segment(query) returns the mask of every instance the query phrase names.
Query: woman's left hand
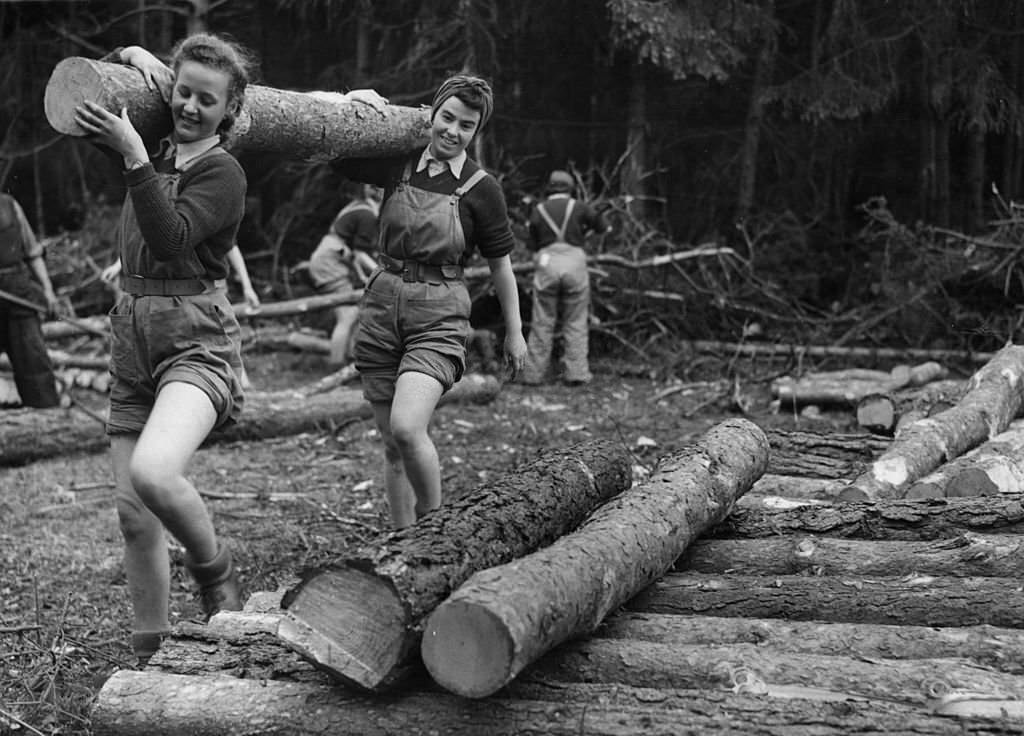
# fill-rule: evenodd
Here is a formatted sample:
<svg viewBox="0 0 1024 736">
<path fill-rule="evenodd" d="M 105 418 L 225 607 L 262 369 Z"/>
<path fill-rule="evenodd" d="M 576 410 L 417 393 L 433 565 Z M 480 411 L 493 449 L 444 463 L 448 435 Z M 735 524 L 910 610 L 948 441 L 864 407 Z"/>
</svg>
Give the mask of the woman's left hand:
<svg viewBox="0 0 1024 736">
<path fill-rule="evenodd" d="M 144 162 L 148 161 L 149 157 L 141 137 L 128 118 L 127 107 L 122 108 L 120 116 L 115 115 L 93 101 L 88 100 L 75 109 L 75 122 L 98 142 L 108 146 L 123 156 L 128 167 L 135 161 Z"/>
<path fill-rule="evenodd" d="M 389 103 L 388 100 L 372 89 L 357 89 L 346 93 L 344 97 L 346 102 L 356 102 L 364 104 L 370 107 L 377 112 L 384 116 L 386 115 L 386 108 Z"/>
<path fill-rule="evenodd" d="M 516 377 L 524 368 L 527 355 L 527 343 L 521 331 L 507 332 L 504 343 L 504 348 L 506 365 L 511 369 L 511 379 L 515 379 Z"/>
</svg>

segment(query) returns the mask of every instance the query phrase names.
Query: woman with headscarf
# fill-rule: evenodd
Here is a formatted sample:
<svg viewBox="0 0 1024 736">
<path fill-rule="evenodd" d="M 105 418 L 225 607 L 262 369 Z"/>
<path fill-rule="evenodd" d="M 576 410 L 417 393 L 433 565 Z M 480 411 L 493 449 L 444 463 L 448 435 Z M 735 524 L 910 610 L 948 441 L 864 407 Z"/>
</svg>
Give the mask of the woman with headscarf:
<svg viewBox="0 0 1024 736">
<path fill-rule="evenodd" d="M 515 244 L 500 184 L 465 153 L 468 146 L 487 122 L 494 106 L 490 84 L 478 77 L 457 74 L 439 87 L 431 105 L 430 144 L 410 155 L 378 159 L 351 159 L 340 162 L 340 171 L 349 178 L 383 186 L 384 196 L 380 211 L 380 265 L 366 283 L 353 353 L 366 399 L 371 403 L 385 449 L 384 475 L 392 525 L 396 528 L 406 527 L 442 503 L 440 457 L 429 435 L 430 420 L 440 398 L 464 373 L 471 301 L 463 276 L 463 266 L 475 249 L 487 260 L 502 310 L 505 327 L 504 355 L 514 377 L 524 366 L 527 349 L 522 329 L 517 288 L 509 255 Z"/>
</svg>

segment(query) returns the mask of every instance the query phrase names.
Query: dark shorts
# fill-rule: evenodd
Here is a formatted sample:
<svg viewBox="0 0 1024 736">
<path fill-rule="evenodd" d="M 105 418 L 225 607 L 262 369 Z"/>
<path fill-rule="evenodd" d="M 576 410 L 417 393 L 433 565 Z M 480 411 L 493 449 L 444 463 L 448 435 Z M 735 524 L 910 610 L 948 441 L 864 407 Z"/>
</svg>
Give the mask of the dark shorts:
<svg viewBox="0 0 1024 736">
<path fill-rule="evenodd" d="M 365 289 L 360 308 L 360 321 L 354 348 L 354 359 L 361 376 L 364 395 L 371 402 L 390 401 L 393 397 L 397 377 L 405 371 L 415 371 L 434 377 L 446 391 L 461 378 L 465 370 L 466 346 L 470 332 L 469 317 L 471 302 L 465 283 L 460 280 L 448 280 L 433 282 L 404 282 L 401 275 L 379 270 L 371 276 Z"/>
<path fill-rule="evenodd" d="M 224 290 L 217 289 L 195 296 L 122 296 L 110 313 L 112 335 L 110 409 L 107 426 L 107 434 L 140 433 L 151 412 L 159 389 L 168 382 L 179 381 L 194 385 L 206 393 L 217 412 L 217 426 L 236 421 L 242 409 L 243 399 L 241 384 L 240 328 Z"/>
</svg>

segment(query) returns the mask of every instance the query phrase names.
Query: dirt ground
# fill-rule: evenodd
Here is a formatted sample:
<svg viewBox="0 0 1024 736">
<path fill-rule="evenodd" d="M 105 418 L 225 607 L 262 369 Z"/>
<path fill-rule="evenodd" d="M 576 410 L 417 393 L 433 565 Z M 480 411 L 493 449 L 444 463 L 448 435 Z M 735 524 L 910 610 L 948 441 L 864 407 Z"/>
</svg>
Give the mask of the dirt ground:
<svg viewBox="0 0 1024 736">
<path fill-rule="evenodd" d="M 133 666 L 127 642 L 130 618 L 113 497 L 112 475 L 105 454 L 70 455 L 0 472 L 0 734 L 89 734 L 88 705 L 103 681 L 116 669 Z M 433 435 L 441 457 L 446 496 L 455 497 L 549 449 L 593 438 L 617 438 L 632 451 L 638 478 L 661 457 L 697 438 L 712 425 L 743 410 L 759 424 L 824 430 L 829 418 L 807 419 L 773 412 L 767 384 L 724 378 L 724 366 L 708 365 L 709 379 L 685 383 L 657 378 L 654 372 L 621 363 L 595 361 L 595 381 L 590 386 L 572 388 L 555 383 L 538 388 L 507 384 L 492 404 L 442 407 L 436 412 Z M 380 484 L 381 449 L 371 421 L 347 424 L 333 433 L 310 433 L 255 442 L 215 445 L 201 450 L 194 463 L 193 481 L 207 498 L 217 529 L 234 551 L 247 593 L 287 585 L 299 571 L 342 553 L 386 527 L 387 513 Z M 275 390 L 313 382 L 327 373 L 320 357 L 276 352 L 246 357 L 250 374 L 256 390 Z M 172 622 L 199 616 L 182 565 L 180 548 L 170 539 L 173 567 Z"/>
</svg>

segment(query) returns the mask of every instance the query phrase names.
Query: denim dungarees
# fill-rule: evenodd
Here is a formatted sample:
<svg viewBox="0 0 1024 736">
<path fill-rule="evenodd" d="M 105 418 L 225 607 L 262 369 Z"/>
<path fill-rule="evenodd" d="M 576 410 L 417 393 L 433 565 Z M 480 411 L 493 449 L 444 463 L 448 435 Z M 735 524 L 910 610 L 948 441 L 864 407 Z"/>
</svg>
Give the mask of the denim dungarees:
<svg viewBox="0 0 1024 736">
<path fill-rule="evenodd" d="M 206 393 L 218 413 L 217 426 L 238 419 L 244 399 L 239 378 L 242 367 L 240 348 L 240 328 L 224 288 L 217 288 L 211 279 L 209 288 L 202 294 L 185 296 L 137 295 L 122 293 L 109 314 L 112 332 L 110 410 L 107 426 L 107 434 L 141 432 L 152 409 L 158 390 L 169 381 L 180 381 L 195 385 Z M 131 198 L 127 195 L 122 214 L 119 236 L 123 274 L 163 279 L 202 278 L 203 268 L 193 250 L 181 261 L 157 262 L 148 251 L 137 223 Z M 171 198 L 176 198 L 181 171 L 157 174 L 162 189 Z M 193 164 L 204 156 L 229 154 L 218 146 L 188 163 Z"/>
<path fill-rule="evenodd" d="M 354 348 L 355 363 L 362 376 L 364 395 L 371 402 L 391 400 L 398 375 L 411 370 L 436 378 L 446 392 L 462 376 L 465 369 L 466 346 L 471 330 L 469 322 L 471 300 L 459 266 L 464 259 L 467 245 L 459 212 L 459 200 L 486 175 L 482 169 L 450 195 L 431 192 L 409 185 L 413 164 L 407 163 L 396 189 L 383 204 L 380 213 L 380 252 L 394 259 L 437 267 L 429 280 L 405 280 L 402 275 L 378 268 L 371 276 L 365 288 L 360 310 L 360 323 Z"/>
</svg>

